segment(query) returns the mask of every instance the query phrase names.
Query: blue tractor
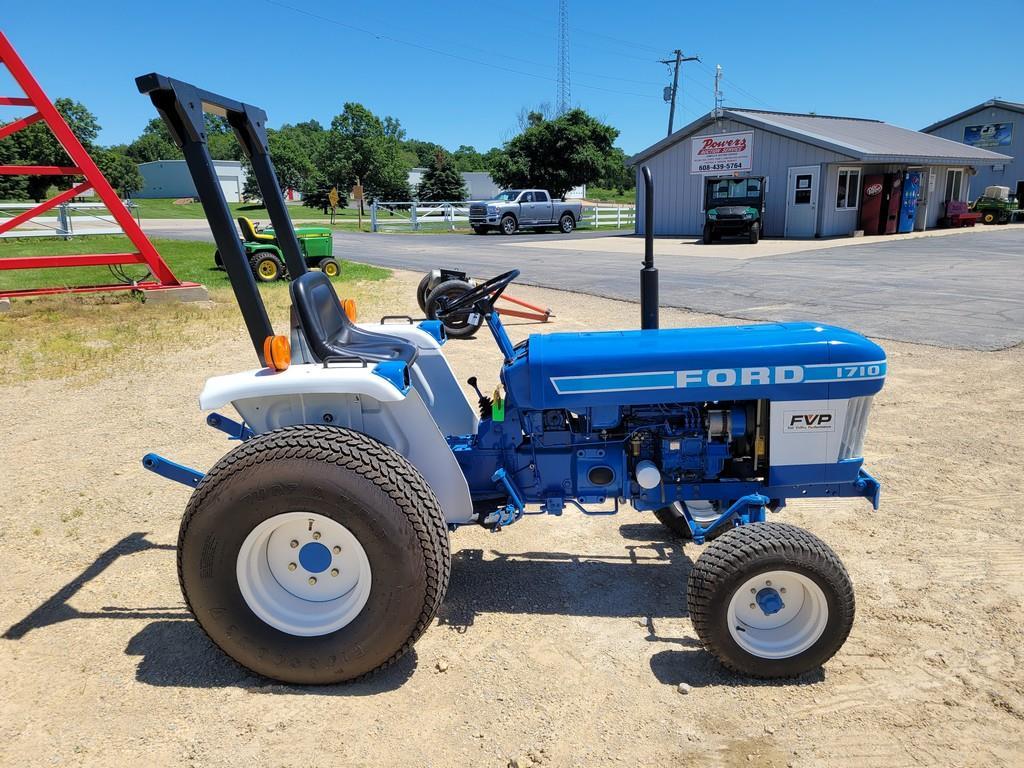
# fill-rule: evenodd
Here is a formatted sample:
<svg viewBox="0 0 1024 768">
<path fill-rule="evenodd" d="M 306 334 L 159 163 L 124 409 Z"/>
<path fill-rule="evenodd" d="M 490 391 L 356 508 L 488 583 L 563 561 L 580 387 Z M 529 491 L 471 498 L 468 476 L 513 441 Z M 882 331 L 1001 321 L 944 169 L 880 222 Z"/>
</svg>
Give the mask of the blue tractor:
<svg viewBox="0 0 1024 768">
<path fill-rule="evenodd" d="M 513 345 L 493 305 L 519 273 L 512 269 L 442 304 L 434 321 L 355 325 L 348 319 L 327 276 L 306 269 L 279 194 L 263 131 L 263 111 L 155 73 L 138 79 L 185 153 L 261 366 L 208 380 L 199 399 L 209 424 L 241 442 L 205 474 L 150 453 L 142 461 L 149 470 L 194 487 L 180 530 L 178 566 L 184 596 L 199 625 L 225 653 L 255 672 L 286 682 L 318 684 L 351 680 L 394 664 L 430 625 L 445 595 L 451 564 L 449 534 L 468 524 L 500 531 L 531 513 L 562 514 L 568 506 L 587 512 L 626 504 L 651 513 L 699 545 L 713 537 L 691 570 L 686 590 L 689 613 L 702 645 L 732 671 L 758 678 L 792 677 L 817 668 L 839 650 L 853 625 L 854 599 L 850 577 L 833 551 L 810 531 L 765 519 L 792 498 L 864 497 L 878 507 L 879 485 L 863 468 L 862 448 L 872 400 L 887 374 L 882 348 L 847 329 L 808 323 L 689 329 L 657 329 L 656 277 L 650 255 L 643 274 L 643 330 L 535 335 Z M 226 115 L 251 162 L 292 276 L 289 333 L 274 334 L 209 160 L 201 119 L 204 107 Z M 505 359 L 490 390 L 468 401 L 445 358 L 442 321 L 464 321 L 481 316 Z M 214 412 L 231 405 L 242 421 Z"/>
</svg>

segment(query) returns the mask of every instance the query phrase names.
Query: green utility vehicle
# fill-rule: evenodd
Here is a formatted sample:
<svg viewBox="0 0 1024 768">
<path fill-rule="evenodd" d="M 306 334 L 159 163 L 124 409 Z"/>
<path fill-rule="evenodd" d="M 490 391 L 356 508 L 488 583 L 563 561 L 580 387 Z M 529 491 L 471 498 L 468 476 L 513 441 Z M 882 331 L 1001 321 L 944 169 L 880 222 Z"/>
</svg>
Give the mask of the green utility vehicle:
<svg viewBox="0 0 1024 768">
<path fill-rule="evenodd" d="M 255 277 L 260 282 L 272 282 L 288 276 L 283 255 L 272 228 L 260 230 L 246 217 L 238 217 L 237 221 L 246 254 Z M 307 266 L 318 268 L 326 275 L 331 278 L 337 277 L 341 271 L 340 263 L 332 257 L 333 247 L 332 231 L 327 227 L 296 228 L 295 232 Z M 220 252 L 215 250 L 214 259 L 218 268 L 223 268 Z"/>
<path fill-rule="evenodd" d="M 986 224 L 1004 224 L 1010 222 L 1014 212 L 1021 204 L 1010 192 L 1009 187 L 1003 186 L 987 186 L 984 192 L 971 206 L 971 210 L 981 215 L 981 221 Z"/>
<path fill-rule="evenodd" d="M 743 236 L 752 244 L 757 243 L 761 234 L 764 209 L 765 178 L 760 176 L 745 177 L 714 177 L 706 179 L 704 200 L 705 220 L 703 231 L 703 243 L 709 244 L 726 236 Z"/>
</svg>

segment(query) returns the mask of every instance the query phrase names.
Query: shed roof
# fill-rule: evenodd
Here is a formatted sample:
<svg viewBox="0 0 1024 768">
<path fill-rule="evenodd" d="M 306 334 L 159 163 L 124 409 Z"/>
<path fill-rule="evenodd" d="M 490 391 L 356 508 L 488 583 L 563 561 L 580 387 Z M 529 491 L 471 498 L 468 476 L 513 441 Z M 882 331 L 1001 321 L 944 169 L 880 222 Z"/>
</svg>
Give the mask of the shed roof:
<svg viewBox="0 0 1024 768">
<path fill-rule="evenodd" d="M 855 161 L 881 163 L 955 163 L 988 165 L 1007 162 L 1013 159 L 1008 156 L 875 120 L 847 117 L 775 112 L 746 109 L 723 109 L 720 117 L 811 144 L 837 153 Z M 631 158 L 631 164 L 642 162 L 715 122 L 717 116 L 712 112 L 688 125 Z"/>
<path fill-rule="evenodd" d="M 1024 104 L 998 99 L 990 99 L 986 101 L 921 129 L 922 132 L 929 133 L 951 123 L 987 108 L 994 107 L 1017 112 L 1024 114 Z"/>
</svg>

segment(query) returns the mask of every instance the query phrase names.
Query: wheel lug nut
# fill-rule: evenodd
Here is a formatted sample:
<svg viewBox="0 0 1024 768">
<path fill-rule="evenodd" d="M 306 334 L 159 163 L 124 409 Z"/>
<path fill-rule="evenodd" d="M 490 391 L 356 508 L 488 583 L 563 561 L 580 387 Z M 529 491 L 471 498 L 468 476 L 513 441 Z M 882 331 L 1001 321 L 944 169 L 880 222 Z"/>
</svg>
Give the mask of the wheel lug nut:
<svg viewBox="0 0 1024 768">
<path fill-rule="evenodd" d="M 771 582 L 770 580 L 766 580 L 765 584 L 767 585 L 765 586 L 771 586 Z"/>
<path fill-rule="evenodd" d="M 333 548 L 334 555 L 335 554 L 340 554 L 341 550 L 341 547 L 337 545 L 336 544 Z"/>
<path fill-rule="evenodd" d="M 288 570 L 291 571 L 295 571 L 297 567 L 297 563 L 292 562 L 288 564 Z"/>
<path fill-rule="evenodd" d="M 780 587 L 780 593 L 785 594 L 786 592 L 786 588 L 782 587 L 781 589 Z"/>
<path fill-rule="evenodd" d="M 335 568 L 331 570 L 331 575 L 336 578 L 339 574 L 339 569 Z"/>
<path fill-rule="evenodd" d="M 317 583 L 317 579 L 314 577 L 310 577 L 308 580 L 309 585 L 314 585 Z"/>
<path fill-rule="evenodd" d="M 293 548 L 297 548 L 299 543 L 297 540 L 292 540 L 290 543 L 290 547 Z"/>
<path fill-rule="evenodd" d="M 756 594 L 756 590 L 755 588 L 751 588 L 750 590 L 751 594 Z"/>
<path fill-rule="evenodd" d="M 750 609 L 756 609 L 756 607 L 755 603 L 750 603 Z"/>
<path fill-rule="evenodd" d="M 319 540 L 321 537 L 321 533 L 319 532 L 314 532 L 312 536 L 314 540 Z"/>
</svg>

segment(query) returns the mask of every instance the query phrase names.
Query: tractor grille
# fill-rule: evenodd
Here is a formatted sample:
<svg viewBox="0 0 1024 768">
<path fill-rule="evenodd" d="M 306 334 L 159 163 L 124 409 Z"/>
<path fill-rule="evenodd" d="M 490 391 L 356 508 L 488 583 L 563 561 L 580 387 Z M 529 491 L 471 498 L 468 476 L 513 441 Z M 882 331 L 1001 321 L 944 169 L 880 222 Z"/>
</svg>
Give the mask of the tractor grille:
<svg viewBox="0 0 1024 768">
<path fill-rule="evenodd" d="M 469 215 L 471 219 L 486 219 L 486 205 L 471 205 L 469 209 Z"/>
<path fill-rule="evenodd" d="M 846 417 L 840 444 L 839 457 L 840 461 L 848 459 L 859 458 L 863 456 L 863 447 L 873 396 L 864 396 L 850 399 L 847 406 Z"/>
</svg>

